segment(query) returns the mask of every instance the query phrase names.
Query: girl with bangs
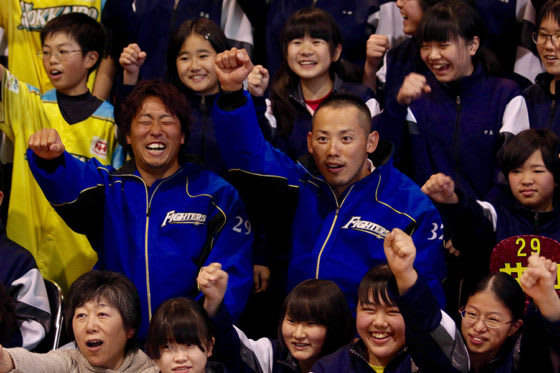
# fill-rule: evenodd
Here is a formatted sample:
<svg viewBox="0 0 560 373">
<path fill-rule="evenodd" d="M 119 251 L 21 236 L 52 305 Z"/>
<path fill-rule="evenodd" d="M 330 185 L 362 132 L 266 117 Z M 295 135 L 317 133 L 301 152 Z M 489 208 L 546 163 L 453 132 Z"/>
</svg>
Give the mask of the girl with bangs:
<svg viewBox="0 0 560 373">
<path fill-rule="evenodd" d="M 192 373 L 213 372 L 225 371 L 225 367 L 218 363 L 207 361 L 212 354 L 215 340 L 211 322 L 206 312 L 197 302 L 187 298 L 174 298 L 166 301 L 158 307 L 150 323 L 146 344 L 146 354 L 156 362 L 160 369 L 160 373 L 170 373 L 178 371 L 188 371 Z"/>
<path fill-rule="evenodd" d="M 499 70 L 495 57 L 484 46 L 486 33 L 482 19 L 474 9 L 463 1 L 451 0 L 434 5 L 423 16 L 416 33 L 421 58 L 430 71 L 425 76 L 413 72 L 407 76 L 397 94 L 397 104 L 385 109 L 385 118 L 380 124 L 380 136 L 393 140 L 400 155 L 401 166 L 417 184 L 422 185 L 433 174 L 440 172 L 450 175 L 466 194 L 478 199 L 483 199 L 493 187 L 497 169 L 496 153 L 501 146 L 509 137 L 529 127 L 527 108 L 518 86 L 512 81 L 494 76 Z M 400 117 L 400 125 L 395 125 Z"/>
<path fill-rule="evenodd" d="M 319 8 L 308 7 L 296 11 L 288 20 L 283 30 L 281 39 L 283 60 L 280 68 L 274 78 L 270 91 L 270 100 L 265 116 L 268 122 L 263 131 L 271 143 L 295 160 L 307 153 L 307 135 L 311 128 L 311 118 L 320 103 L 333 92 L 344 91 L 360 96 L 370 109 L 372 116 L 379 112 L 379 105 L 370 89 L 360 84 L 344 82 L 347 73 L 341 60 L 342 42 L 340 30 L 332 16 Z"/>
<path fill-rule="evenodd" d="M 288 295 L 283 303 L 278 330 L 278 340 L 263 338 L 255 341 L 250 339 L 239 329 L 229 323 L 230 327 L 229 331 L 225 329 L 217 332 L 216 341 L 216 348 L 223 348 L 242 356 L 244 365 L 250 367 L 254 372 L 275 373 L 307 373 L 318 359 L 335 351 L 342 346 L 350 342 L 354 334 L 353 319 L 345 298 L 339 287 L 334 282 L 327 280 L 311 279 L 298 284 Z M 198 278 L 198 284 L 205 297 L 204 307 L 219 326 L 228 323 L 228 317 L 221 310 L 221 303 L 227 287 L 228 274 L 222 270 L 220 263 L 214 263 L 202 268 Z"/>
</svg>

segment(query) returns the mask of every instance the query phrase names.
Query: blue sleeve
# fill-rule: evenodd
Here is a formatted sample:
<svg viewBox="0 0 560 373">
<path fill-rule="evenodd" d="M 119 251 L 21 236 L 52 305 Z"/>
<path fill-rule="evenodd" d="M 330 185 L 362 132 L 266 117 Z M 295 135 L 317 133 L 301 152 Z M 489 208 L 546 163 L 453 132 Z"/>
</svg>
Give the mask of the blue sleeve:
<svg viewBox="0 0 560 373">
<path fill-rule="evenodd" d="M 432 372 L 469 372 L 469 355 L 459 330 L 452 319 L 446 314 L 441 311 L 435 298 L 427 284 L 420 275 L 415 284 L 405 293 L 399 296 L 396 283 L 393 279 L 389 284 L 389 292 L 394 298 L 405 321 L 406 342 L 412 358 L 421 371 Z"/>
<path fill-rule="evenodd" d="M 424 211 L 416 219 L 416 225 L 411 236 L 417 249 L 415 262 L 415 266 L 420 274 L 426 279 L 441 308 L 445 306 L 445 297 L 442 286 L 442 282 L 446 275 L 445 251 L 444 251 L 442 238 L 443 232 L 443 225 L 439 213 L 426 196 L 422 195 L 420 205 L 425 204 Z"/>
<path fill-rule="evenodd" d="M 33 151 L 28 148 L 27 153 L 28 163 L 36 181 L 42 190 L 46 198 L 71 229 L 79 233 L 86 234 L 94 246 L 93 241 L 99 238 L 102 232 L 106 176 L 114 169 L 109 166 L 104 166 L 94 158 L 85 163 L 77 159 L 67 152 L 54 160 L 47 161 L 37 157 Z"/>
<path fill-rule="evenodd" d="M 225 222 L 219 231 L 204 266 L 216 262 L 222 263 L 222 269 L 228 273 L 229 277 L 227 290 L 224 298 L 224 302 L 233 319 L 237 320 L 243 311 L 253 284 L 253 271 L 252 267 L 253 253 L 253 231 L 245 209 L 237 193 L 233 187 L 229 186 L 221 191 L 216 197 L 216 204 L 218 208 L 225 216 Z"/>
<path fill-rule="evenodd" d="M 265 140 L 257 120 L 254 107 L 249 94 L 243 92 L 247 98 L 246 104 L 231 111 L 222 110 L 218 105 L 214 105 L 213 112 L 213 117 L 218 145 L 223 158 L 229 170 L 235 169 L 258 175 L 283 178 L 291 185 L 298 185 L 301 171 L 299 166 L 285 154 L 275 148 Z"/>
</svg>

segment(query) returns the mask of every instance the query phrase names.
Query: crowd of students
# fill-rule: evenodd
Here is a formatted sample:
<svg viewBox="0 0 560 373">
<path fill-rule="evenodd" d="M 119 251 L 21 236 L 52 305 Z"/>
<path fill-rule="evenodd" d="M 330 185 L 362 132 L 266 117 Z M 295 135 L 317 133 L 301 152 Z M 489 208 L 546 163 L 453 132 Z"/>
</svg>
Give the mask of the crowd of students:
<svg viewBox="0 0 560 373">
<path fill-rule="evenodd" d="M 8 68 L 0 64 L 0 129 L 14 147 L 10 187 L 0 178 L 0 200 L 9 193 L 6 234 L 0 242 L 0 339 L 0 372 L 120 371 L 125 372 L 560 372 L 560 299 L 557 293 L 558 263 L 533 253 L 528 259 L 527 269 L 516 279 L 505 273 L 489 273 L 490 254 L 497 242 L 523 233 L 559 239 L 560 124 L 556 113 L 560 58 L 560 0 L 540 4 L 531 38 L 544 70 L 533 85 L 514 73 L 509 40 L 496 50 L 508 13 L 491 16 L 487 5 L 477 1 L 437 0 L 360 1 L 339 7 L 316 0 L 306 8 L 281 0 L 254 4 L 270 10 L 268 26 L 257 21 L 250 3 L 244 1 L 172 2 L 111 1 L 87 4 L 11 2 L 0 10 L 0 25 L 5 28 L 9 48 Z M 63 287 L 68 347 L 43 354 L 31 352 L 51 327 L 42 275 Z M 266 28 L 267 43 L 254 42 L 249 21 Z M 23 66 L 33 75 L 34 80 L 17 74 Z"/>
</svg>

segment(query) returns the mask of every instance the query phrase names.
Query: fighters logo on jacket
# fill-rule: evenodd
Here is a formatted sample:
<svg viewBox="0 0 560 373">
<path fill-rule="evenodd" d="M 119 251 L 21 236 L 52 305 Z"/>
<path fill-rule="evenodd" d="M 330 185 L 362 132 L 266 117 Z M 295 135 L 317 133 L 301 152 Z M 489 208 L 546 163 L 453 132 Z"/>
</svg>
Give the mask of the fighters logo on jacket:
<svg viewBox="0 0 560 373">
<path fill-rule="evenodd" d="M 197 225 L 206 223 L 207 216 L 204 214 L 189 212 L 177 212 L 173 210 L 167 213 L 165 218 L 161 226 L 161 229 L 168 224 L 193 224 Z"/>
<path fill-rule="evenodd" d="M 362 220 L 360 216 L 353 216 L 341 229 L 350 229 L 360 231 L 371 234 L 379 238 L 385 238 L 386 235 L 390 233 L 390 231 L 383 227 L 373 222 Z"/>
</svg>

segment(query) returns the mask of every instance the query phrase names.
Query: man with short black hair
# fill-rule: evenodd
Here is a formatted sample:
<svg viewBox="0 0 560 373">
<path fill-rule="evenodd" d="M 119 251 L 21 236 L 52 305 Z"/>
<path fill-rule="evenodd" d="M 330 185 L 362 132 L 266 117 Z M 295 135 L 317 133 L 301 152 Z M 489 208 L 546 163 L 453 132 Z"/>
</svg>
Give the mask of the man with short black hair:
<svg viewBox="0 0 560 373">
<path fill-rule="evenodd" d="M 307 278 L 319 278 L 333 280 L 341 287 L 351 306 L 355 306 L 358 285 L 363 275 L 373 266 L 386 262 L 383 247 L 383 238 L 394 228 L 399 228 L 411 235 L 418 249 L 416 262 L 418 271 L 428 278 L 432 289 L 443 306 L 445 302 L 441 282 L 446 273 L 441 236 L 443 227 L 439 214 L 431 202 L 412 181 L 393 167 L 391 161 L 391 144 L 380 142 L 377 131 L 370 132 L 370 117 L 366 107 L 360 100 L 348 95 L 332 95 L 323 101 L 313 116 L 312 128 L 307 137 L 309 154 L 296 163 L 266 142 L 260 131 L 249 96 L 242 92 L 242 83 L 253 67 L 246 51 L 234 49 L 217 55 L 216 70 L 223 91 L 214 110 L 214 120 L 218 142 L 236 185 L 240 190 L 254 188 L 246 202 L 259 206 L 260 219 L 283 231 L 284 237 L 290 237 L 291 251 L 287 276 L 288 290 Z M 270 187 L 255 191 L 254 185 L 264 180 Z"/>
</svg>

